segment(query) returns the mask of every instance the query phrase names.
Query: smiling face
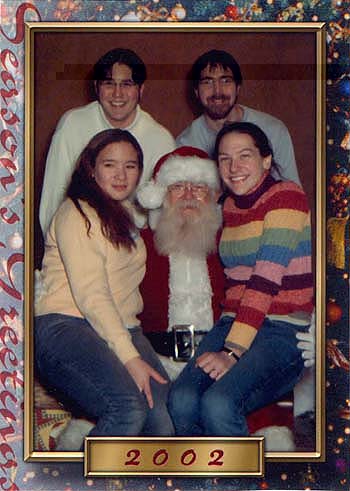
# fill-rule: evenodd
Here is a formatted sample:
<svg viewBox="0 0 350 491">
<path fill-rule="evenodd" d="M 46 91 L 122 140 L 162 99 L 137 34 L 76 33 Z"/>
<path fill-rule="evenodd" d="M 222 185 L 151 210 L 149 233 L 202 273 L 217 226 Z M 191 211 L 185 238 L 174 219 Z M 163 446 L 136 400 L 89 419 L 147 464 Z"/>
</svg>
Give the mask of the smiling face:
<svg viewBox="0 0 350 491">
<path fill-rule="evenodd" d="M 224 183 L 233 193 L 240 196 L 252 192 L 259 184 L 265 171 L 271 168 L 271 164 L 272 156 L 262 157 L 251 136 L 244 133 L 233 132 L 225 134 L 219 143 L 218 156 L 219 172 Z"/>
<path fill-rule="evenodd" d="M 101 150 L 97 157 L 93 174 L 96 182 L 101 189 L 112 199 L 121 201 L 127 198 L 135 189 L 138 183 L 140 175 L 137 153 L 134 147 L 128 142 L 122 141 L 109 144 Z"/>
<path fill-rule="evenodd" d="M 210 66 L 208 65 L 201 73 L 196 94 L 204 110 L 208 117 L 214 120 L 221 120 L 227 118 L 234 107 L 237 99 L 240 87 L 237 85 L 229 68 L 224 68 L 220 65 L 216 66 Z"/>
<path fill-rule="evenodd" d="M 112 68 L 111 78 L 97 82 L 96 84 L 99 100 L 107 119 L 112 126 L 116 128 L 127 128 L 134 120 L 136 115 L 137 107 L 143 91 L 143 84 L 140 88 L 132 79 L 132 71 L 130 67 L 124 64 L 115 63 Z"/>
</svg>

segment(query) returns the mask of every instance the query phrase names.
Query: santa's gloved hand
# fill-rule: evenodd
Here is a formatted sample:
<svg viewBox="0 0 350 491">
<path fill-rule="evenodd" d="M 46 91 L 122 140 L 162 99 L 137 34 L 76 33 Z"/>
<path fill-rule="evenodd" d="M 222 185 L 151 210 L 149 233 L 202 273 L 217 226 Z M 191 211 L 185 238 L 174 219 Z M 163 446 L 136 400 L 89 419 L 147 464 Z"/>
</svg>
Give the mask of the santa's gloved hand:
<svg viewBox="0 0 350 491">
<path fill-rule="evenodd" d="M 304 367 L 312 367 L 315 363 L 315 317 L 314 313 L 313 313 L 309 330 L 308 332 L 299 332 L 295 335 L 299 341 L 297 346 L 302 352 L 302 357 L 304 360 Z"/>
</svg>

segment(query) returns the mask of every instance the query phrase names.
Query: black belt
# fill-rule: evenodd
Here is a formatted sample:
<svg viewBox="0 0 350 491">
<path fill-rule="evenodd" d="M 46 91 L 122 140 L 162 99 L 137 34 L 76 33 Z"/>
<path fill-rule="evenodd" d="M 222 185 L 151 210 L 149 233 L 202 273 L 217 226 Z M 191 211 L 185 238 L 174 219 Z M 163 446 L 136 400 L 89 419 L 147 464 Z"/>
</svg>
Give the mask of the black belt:
<svg viewBox="0 0 350 491">
<path fill-rule="evenodd" d="M 195 330 L 193 325 L 175 325 L 170 332 L 146 332 L 144 334 L 149 340 L 157 353 L 164 356 L 171 357 L 176 361 L 188 361 L 193 355 L 201 340 L 207 331 Z"/>
</svg>

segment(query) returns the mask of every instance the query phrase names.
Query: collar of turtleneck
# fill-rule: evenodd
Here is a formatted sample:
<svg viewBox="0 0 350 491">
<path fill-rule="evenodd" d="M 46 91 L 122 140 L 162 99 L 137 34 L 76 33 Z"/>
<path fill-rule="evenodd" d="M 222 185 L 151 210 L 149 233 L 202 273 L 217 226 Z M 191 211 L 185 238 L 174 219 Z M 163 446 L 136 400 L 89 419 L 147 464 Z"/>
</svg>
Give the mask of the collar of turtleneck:
<svg viewBox="0 0 350 491">
<path fill-rule="evenodd" d="M 246 209 L 251 208 L 260 197 L 273 185 L 277 182 L 272 176 L 269 171 L 268 173 L 263 175 L 260 184 L 255 188 L 253 192 L 243 195 L 236 195 L 233 193 L 229 194 L 233 199 L 237 207 L 241 209 Z"/>
</svg>

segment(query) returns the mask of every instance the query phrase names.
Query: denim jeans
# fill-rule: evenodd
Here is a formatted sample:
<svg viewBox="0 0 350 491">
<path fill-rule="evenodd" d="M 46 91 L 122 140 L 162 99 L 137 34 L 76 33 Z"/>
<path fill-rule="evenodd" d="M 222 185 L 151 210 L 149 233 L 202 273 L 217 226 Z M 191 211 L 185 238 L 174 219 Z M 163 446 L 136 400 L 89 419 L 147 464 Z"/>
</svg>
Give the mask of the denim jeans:
<svg viewBox="0 0 350 491">
<path fill-rule="evenodd" d="M 61 314 L 49 314 L 35 317 L 35 361 L 40 380 L 48 386 L 57 390 L 73 411 L 79 410 L 87 417 L 96 421 L 96 426 L 90 431 L 89 436 L 171 436 L 175 432 L 167 410 L 167 399 L 170 383 L 162 385 L 151 379 L 151 389 L 155 407 L 150 409 L 143 393 L 141 393 L 125 367 L 114 353 L 86 320 Z M 156 354 L 138 326 L 130 330 L 132 341 L 144 361 L 148 363 L 165 378 L 169 379 Z"/>
<path fill-rule="evenodd" d="M 232 368 L 218 381 L 213 380 L 202 369 L 195 366 L 197 357 L 203 353 L 221 351 L 234 319 L 229 316 L 223 316 L 201 342 L 194 356 L 185 367 L 171 388 L 168 406 L 175 428 L 176 436 L 249 436 L 246 418 L 247 414 L 276 400 L 292 389 L 300 377 L 303 367 L 301 352 L 296 346 L 297 342 L 295 335 L 299 328 L 289 323 L 265 320 L 258 332 L 250 348 Z M 303 331 L 308 328 L 300 327 Z"/>
</svg>

